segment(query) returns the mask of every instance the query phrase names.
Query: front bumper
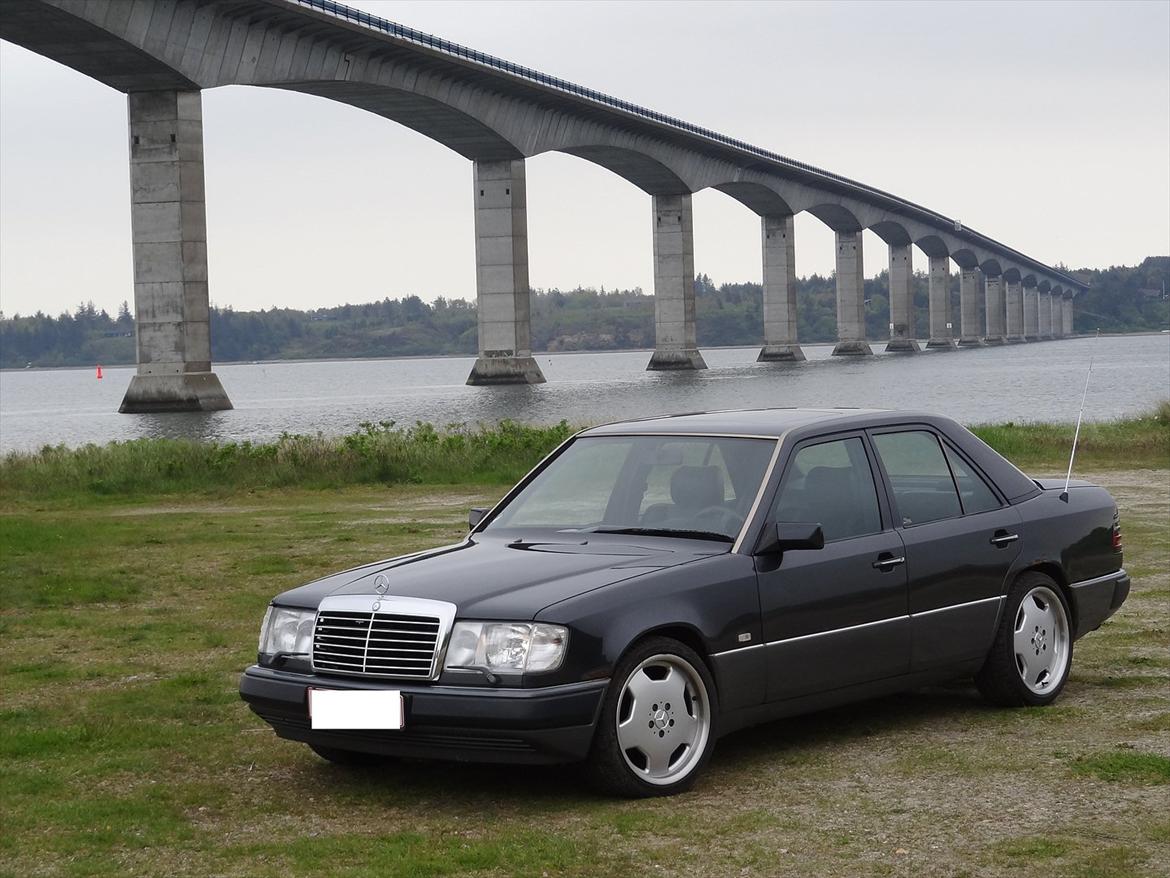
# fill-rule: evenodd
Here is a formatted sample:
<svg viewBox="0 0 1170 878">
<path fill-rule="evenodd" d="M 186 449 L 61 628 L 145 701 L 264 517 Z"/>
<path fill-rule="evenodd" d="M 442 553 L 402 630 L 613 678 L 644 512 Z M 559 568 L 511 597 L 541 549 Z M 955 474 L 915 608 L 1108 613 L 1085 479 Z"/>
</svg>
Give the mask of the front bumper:
<svg viewBox="0 0 1170 878">
<path fill-rule="evenodd" d="M 541 764 L 578 761 L 587 757 L 608 680 L 532 689 L 404 685 L 382 680 L 347 679 L 284 671 L 252 665 L 240 678 L 240 697 L 282 737 L 319 746 L 389 755 L 467 761 Z M 391 731 L 328 731 L 312 729 L 307 704 L 308 687 L 328 689 L 395 689 L 404 695 L 405 728 Z"/>
<path fill-rule="evenodd" d="M 1101 577 L 1070 584 L 1069 589 L 1072 599 L 1072 607 L 1076 624 L 1076 638 L 1095 630 L 1119 608 L 1129 594 L 1131 582 L 1126 570 L 1122 569 Z"/>
</svg>

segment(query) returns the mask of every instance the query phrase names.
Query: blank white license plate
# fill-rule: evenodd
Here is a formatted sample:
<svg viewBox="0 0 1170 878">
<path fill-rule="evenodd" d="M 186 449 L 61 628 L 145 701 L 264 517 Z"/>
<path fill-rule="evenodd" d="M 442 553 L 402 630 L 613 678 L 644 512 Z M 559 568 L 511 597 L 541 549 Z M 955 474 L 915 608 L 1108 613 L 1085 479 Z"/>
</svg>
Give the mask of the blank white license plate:
<svg viewBox="0 0 1170 878">
<path fill-rule="evenodd" d="M 398 730 L 404 727 L 403 698 L 401 692 L 392 690 L 336 690 L 309 688 L 308 693 L 308 703 L 312 729 L 324 730 Z"/>
</svg>

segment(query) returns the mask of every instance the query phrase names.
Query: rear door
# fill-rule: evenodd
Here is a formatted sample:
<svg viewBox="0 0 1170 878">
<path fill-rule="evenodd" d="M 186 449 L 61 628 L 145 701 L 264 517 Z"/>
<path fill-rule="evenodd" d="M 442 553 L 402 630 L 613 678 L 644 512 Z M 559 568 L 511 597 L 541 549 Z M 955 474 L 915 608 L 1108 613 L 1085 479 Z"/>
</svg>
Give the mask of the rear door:
<svg viewBox="0 0 1170 878">
<path fill-rule="evenodd" d="M 921 670 L 976 660 L 985 655 L 992 641 L 1010 569 L 1020 549 L 1018 512 L 1004 501 L 985 476 L 941 435 L 926 426 L 908 426 L 870 431 L 871 439 L 878 458 L 905 548 L 908 578 L 913 670 Z"/>
<path fill-rule="evenodd" d="M 780 557 L 756 557 L 767 666 L 767 696 L 772 702 L 905 673 L 910 665 L 904 550 L 875 481 L 875 468 L 862 433 L 812 439 L 797 446 L 787 464 L 767 520 L 769 525 L 779 521 L 820 523 L 827 542 L 822 550 L 787 551 Z"/>
</svg>

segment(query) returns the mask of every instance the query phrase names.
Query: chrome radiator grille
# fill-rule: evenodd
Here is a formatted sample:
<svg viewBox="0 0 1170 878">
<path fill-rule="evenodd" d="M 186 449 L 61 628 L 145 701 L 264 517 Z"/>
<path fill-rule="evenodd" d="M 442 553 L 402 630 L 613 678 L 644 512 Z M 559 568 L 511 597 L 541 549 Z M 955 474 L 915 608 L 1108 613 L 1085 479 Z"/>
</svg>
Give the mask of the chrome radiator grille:
<svg viewBox="0 0 1170 878">
<path fill-rule="evenodd" d="M 443 625 L 439 617 L 344 610 L 323 610 L 318 613 L 313 641 L 313 666 L 323 672 L 417 679 L 429 679 L 433 676 L 435 659 Z"/>
</svg>

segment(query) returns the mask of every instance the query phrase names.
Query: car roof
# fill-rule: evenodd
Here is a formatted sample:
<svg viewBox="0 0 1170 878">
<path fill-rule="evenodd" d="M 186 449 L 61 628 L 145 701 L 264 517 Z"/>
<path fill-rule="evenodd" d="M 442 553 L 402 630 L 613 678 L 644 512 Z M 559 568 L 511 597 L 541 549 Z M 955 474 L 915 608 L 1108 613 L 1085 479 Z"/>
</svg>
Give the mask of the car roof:
<svg viewBox="0 0 1170 878">
<path fill-rule="evenodd" d="M 875 415 L 891 415 L 902 421 L 908 413 L 874 409 L 848 408 L 767 408 L 769 409 L 738 410 L 686 413 L 610 423 L 587 430 L 583 435 L 650 434 L 715 434 L 778 438 L 797 428 L 834 420 L 833 429 L 847 429 L 852 425 L 873 424 Z"/>
</svg>

